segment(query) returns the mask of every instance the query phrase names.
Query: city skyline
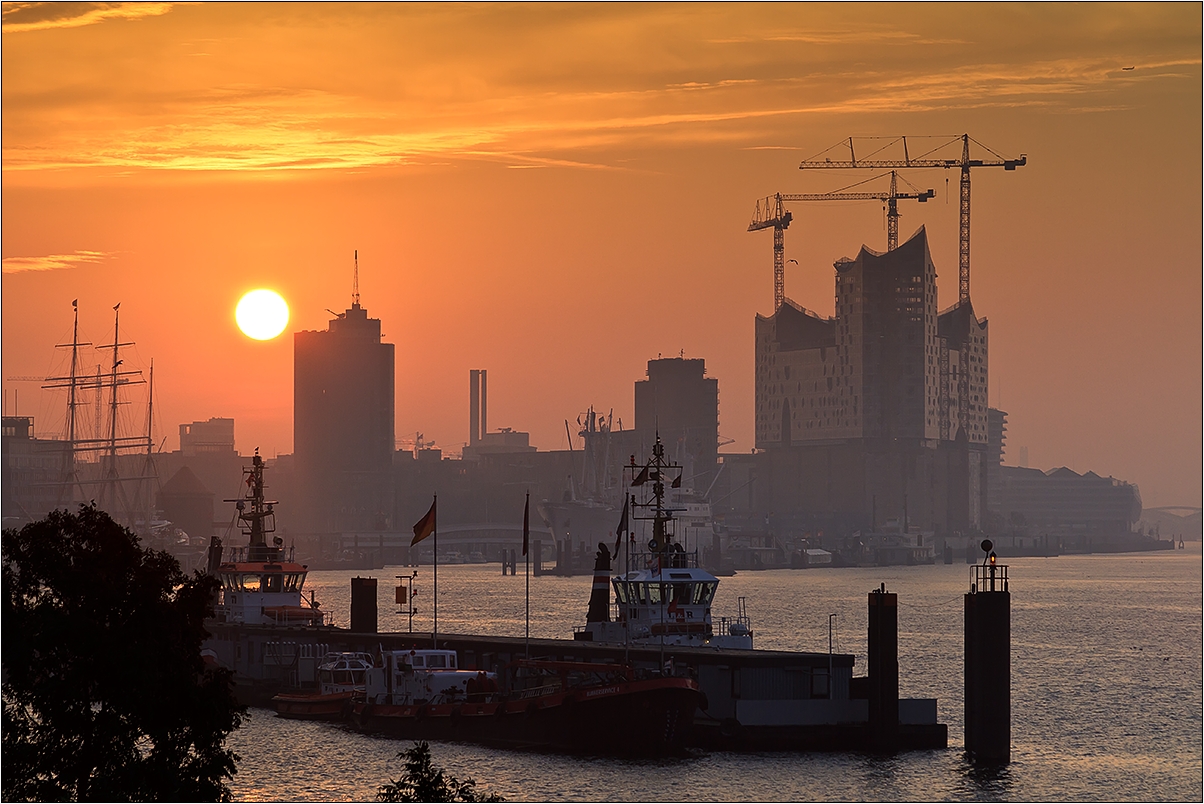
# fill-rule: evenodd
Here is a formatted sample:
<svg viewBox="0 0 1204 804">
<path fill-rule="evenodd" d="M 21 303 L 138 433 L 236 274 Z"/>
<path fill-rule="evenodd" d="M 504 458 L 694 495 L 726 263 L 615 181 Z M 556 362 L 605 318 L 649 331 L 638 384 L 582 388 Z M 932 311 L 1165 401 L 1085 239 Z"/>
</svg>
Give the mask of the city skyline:
<svg viewBox="0 0 1204 804">
<path fill-rule="evenodd" d="M 489 426 L 529 431 L 540 449 L 566 449 L 563 423 L 592 405 L 634 424 L 632 384 L 657 355 L 704 358 L 720 389 L 720 433 L 741 453 L 753 448 L 754 318 L 772 312 L 771 236 L 745 231 L 756 200 L 774 192 L 818 192 L 851 184 L 867 174 L 805 175 L 797 163 L 852 135 L 968 134 L 1003 154 L 1029 156 L 1021 170 L 975 173 L 972 233 L 974 310 L 991 321 L 990 404 L 1008 411 L 1008 463 L 1027 446 L 1030 466 L 1094 471 L 1139 484 L 1146 506 L 1201 504 L 1200 19 L 1195 6 L 844 7 L 642 6 L 605 7 L 51 6 L 11 4 L 4 9 L 4 357 L 6 391 L 20 388 L 20 413 L 37 416 L 40 436 L 62 415 L 62 398 L 6 378 L 52 373 L 79 298 L 83 339 L 105 344 L 116 302 L 140 367 L 155 359 L 157 436 L 173 448 L 179 423 L 234 417 L 240 451 L 292 452 L 293 331 L 319 329 L 351 303 L 353 251 L 359 249 L 361 302 L 397 349 L 396 430 L 455 448 L 468 440 L 467 373 L 490 369 Z M 795 221 L 786 234 L 786 296 L 823 316 L 833 315 L 832 261 L 886 245 L 881 204 L 794 206 Z M 931 203 L 902 205 L 901 240 L 924 225 L 929 233 L 942 311 L 957 300 L 957 179 L 955 171 L 911 171 L 907 180 L 936 192 Z M 257 286 L 279 290 L 293 311 L 284 336 L 260 344 L 238 333 L 233 306 Z"/>
</svg>

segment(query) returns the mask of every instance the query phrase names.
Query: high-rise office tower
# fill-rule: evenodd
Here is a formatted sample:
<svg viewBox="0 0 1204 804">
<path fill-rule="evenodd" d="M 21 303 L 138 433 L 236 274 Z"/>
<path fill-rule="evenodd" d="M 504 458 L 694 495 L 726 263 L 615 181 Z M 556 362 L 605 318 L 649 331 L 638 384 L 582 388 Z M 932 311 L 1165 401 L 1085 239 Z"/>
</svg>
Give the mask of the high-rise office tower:
<svg viewBox="0 0 1204 804">
<path fill-rule="evenodd" d="M 294 456 L 300 494 L 305 510 L 297 520 L 302 530 L 314 533 L 334 533 L 354 529 L 388 529 L 393 514 L 391 468 L 394 449 L 394 345 L 382 342 L 380 319 L 369 318 L 357 297 L 350 308 L 330 321 L 327 330 L 295 332 L 294 423 Z"/>
<path fill-rule="evenodd" d="M 700 491 L 706 491 L 715 473 L 718 447 L 718 379 L 706 377 L 705 360 L 677 358 L 648 360 L 647 379 L 635 382 L 635 429 L 649 450 L 658 431 L 669 458 L 682 461 L 690 475 L 685 481 Z"/>
</svg>

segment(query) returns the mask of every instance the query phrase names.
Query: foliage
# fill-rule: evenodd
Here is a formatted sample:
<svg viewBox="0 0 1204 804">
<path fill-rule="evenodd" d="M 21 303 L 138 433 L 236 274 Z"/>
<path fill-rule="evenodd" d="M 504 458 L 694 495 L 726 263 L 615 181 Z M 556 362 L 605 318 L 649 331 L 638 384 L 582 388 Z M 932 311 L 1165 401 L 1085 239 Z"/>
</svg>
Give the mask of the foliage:
<svg viewBox="0 0 1204 804">
<path fill-rule="evenodd" d="M 189 579 L 169 553 L 141 549 L 137 537 L 92 505 L 73 513 L 57 511 L 18 530 L 5 530 L 0 545 L 3 567 L 3 729 L 2 733 L 3 771 L 0 792 L 5 800 L 230 800 L 226 779 L 233 777 L 237 756 L 223 746 L 227 735 L 240 725 L 246 711 L 235 702 L 228 670 L 207 669 L 199 653 L 217 582 L 198 573 Z"/>
<path fill-rule="evenodd" d="M 398 754 L 398 758 L 405 759 L 405 770 L 401 778 L 378 788 L 377 800 L 383 802 L 501 802 L 506 800 L 495 793 L 481 798 L 475 788 L 475 780 L 468 778 L 462 782 L 441 769 L 433 768 L 429 744 L 423 741 Z"/>
</svg>

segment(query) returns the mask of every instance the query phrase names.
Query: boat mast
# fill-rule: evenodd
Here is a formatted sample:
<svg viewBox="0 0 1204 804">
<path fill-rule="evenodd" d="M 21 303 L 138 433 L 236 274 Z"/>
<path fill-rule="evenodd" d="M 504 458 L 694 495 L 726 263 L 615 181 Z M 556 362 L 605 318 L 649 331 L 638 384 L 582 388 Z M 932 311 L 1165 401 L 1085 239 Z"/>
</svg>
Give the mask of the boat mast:
<svg viewBox="0 0 1204 804">
<path fill-rule="evenodd" d="M 135 512 L 128 503 L 117 463 L 119 451 L 143 447 L 142 436 L 118 437 L 117 426 L 119 405 L 118 386 L 144 383 L 141 370 L 118 370 L 123 362 L 119 356 L 119 348 L 134 345 L 119 341 L 119 304 L 115 306 L 114 343 L 93 347 L 98 350 L 113 349 L 112 362 L 109 374 L 103 375 L 99 363 L 94 377 L 80 374 L 79 347 L 93 345 L 78 340 L 78 299 L 72 302 L 74 317 L 72 343 L 58 344 L 58 348 L 72 348 L 70 371 L 66 376 L 47 377 L 43 389 L 67 388 L 68 396 L 64 456 L 58 505 L 73 501 L 76 487 L 84 499 L 92 498 L 127 525 L 133 527 Z M 78 408 L 85 403 L 81 401 L 79 391 L 85 388 L 95 392 L 95 423 L 91 438 L 81 438 Z M 76 460 L 80 453 L 97 454 L 97 478 L 86 481 L 80 480 Z M 102 397 L 104 388 L 110 390 L 108 434 L 103 434 Z M 83 489 L 84 482 L 100 485 L 99 492 L 94 496 Z M 130 480 L 145 480 L 131 476 Z"/>
<path fill-rule="evenodd" d="M 154 533 L 152 525 L 154 511 L 154 503 L 153 484 L 158 475 L 155 471 L 153 455 L 153 384 L 154 370 L 152 357 L 149 368 L 147 416 L 146 425 L 146 453 L 144 465 L 138 484 L 145 483 L 145 497 L 141 502 L 143 506 L 144 518 L 144 526 L 148 534 Z"/>
<path fill-rule="evenodd" d="M 277 560 L 279 551 L 277 546 L 269 547 L 266 542 L 266 534 L 274 532 L 274 501 L 265 500 L 264 495 L 265 484 L 263 479 L 264 463 L 257 447 L 252 459 L 252 468 L 245 470 L 247 490 L 244 498 L 235 500 L 239 519 L 243 523 L 244 535 L 249 535 L 248 548 L 248 562 L 265 562 Z"/>
<path fill-rule="evenodd" d="M 68 377 L 46 377 L 42 389 L 67 388 L 68 394 L 65 442 L 62 452 L 62 460 L 59 487 L 57 494 L 56 508 L 75 501 L 75 489 L 80 484 L 76 468 L 76 457 L 79 450 L 79 442 L 77 424 L 77 408 L 80 403 L 77 396 L 80 379 L 78 375 L 80 346 L 90 346 L 91 342 L 79 342 L 78 337 L 78 299 L 72 301 L 73 311 L 73 336 L 70 344 L 57 344 L 56 348 L 71 348 L 71 364 Z"/>
<path fill-rule="evenodd" d="M 110 392 L 109 415 L 109 431 L 104 448 L 107 452 L 108 464 L 105 470 L 100 495 L 102 505 L 119 505 L 128 527 L 134 525 L 134 518 L 126 499 L 118 467 L 118 438 L 117 433 L 119 413 L 119 403 L 118 386 L 125 382 L 122 378 L 124 372 L 119 372 L 119 368 L 123 362 L 119 356 L 119 349 L 133 344 L 120 342 L 119 333 L 120 302 L 113 307 L 115 315 L 114 322 L 114 344 L 104 345 L 98 348 L 112 348 L 112 356 L 109 383 Z"/>
<path fill-rule="evenodd" d="M 71 345 L 71 361 L 68 384 L 68 439 L 64 449 L 62 473 L 63 485 L 59 492 L 60 503 L 64 496 L 71 498 L 64 502 L 73 502 L 76 477 L 75 463 L 77 434 L 76 430 L 77 384 L 77 375 L 79 346 L 83 345 L 78 340 L 78 298 L 72 302 L 73 310 L 73 333 Z"/>
<path fill-rule="evenodd" d="M 78 299 L 72 301 L 73 309 L 73 333 L 71 346 L 72 350 L 69 376 L 68 399 L 68 435 L 69 451 L 73 452 L 76 439 L 76 375 L 78 363 L 78 349 L 79 345 L 78 338 Z"/>
</svg>

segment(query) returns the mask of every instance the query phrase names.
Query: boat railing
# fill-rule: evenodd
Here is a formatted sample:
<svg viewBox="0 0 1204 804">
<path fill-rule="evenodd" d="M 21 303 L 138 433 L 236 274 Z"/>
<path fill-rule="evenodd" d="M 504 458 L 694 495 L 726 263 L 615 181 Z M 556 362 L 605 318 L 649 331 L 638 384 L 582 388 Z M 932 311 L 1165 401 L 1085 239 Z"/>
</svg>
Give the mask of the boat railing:
<svg viewBox="0 0 1204 804">
<path fill-rule="evenodd" d="M 267 607 L 262 615 L 264 619 L 275 625 L 303 625 L 322 626 L 326 624 L 325 619 L 326 613 L 319 609 L 309 606 L 285 606 L 281 607 Z M 214 617 L 218 622 L 241 623 L 246 623 L 246 606 L 223 604 L 214 605 Z"/>
<path fill-rule="evenodd" d="M 656 569 L 660 564 L 662 556 L 666 559 L 664 569 L 687 569 L 700 567 L 698 549 L 690 551 L 670 551 L 662 554 L 644 550 L 631 552 L 628 558 L 628 565 L 630 570 L 643 569 Z"/>
<path fill-rule="evenodd" d="M 713 619 L 715 633 L 722 636 L 746 636 L 751 634 L 751 619 L 747 614 L 745 597 L 741 596 L 737 600 L 738 605 L 736 617 L 721 616 Z"/>
<path fill-rule="evenodd" d="M 241 608 L 223 604 L 219 604 L 214 606 L 214 618 L 221 622 L 242 623 L 244 619 Z"/>
</svg>

